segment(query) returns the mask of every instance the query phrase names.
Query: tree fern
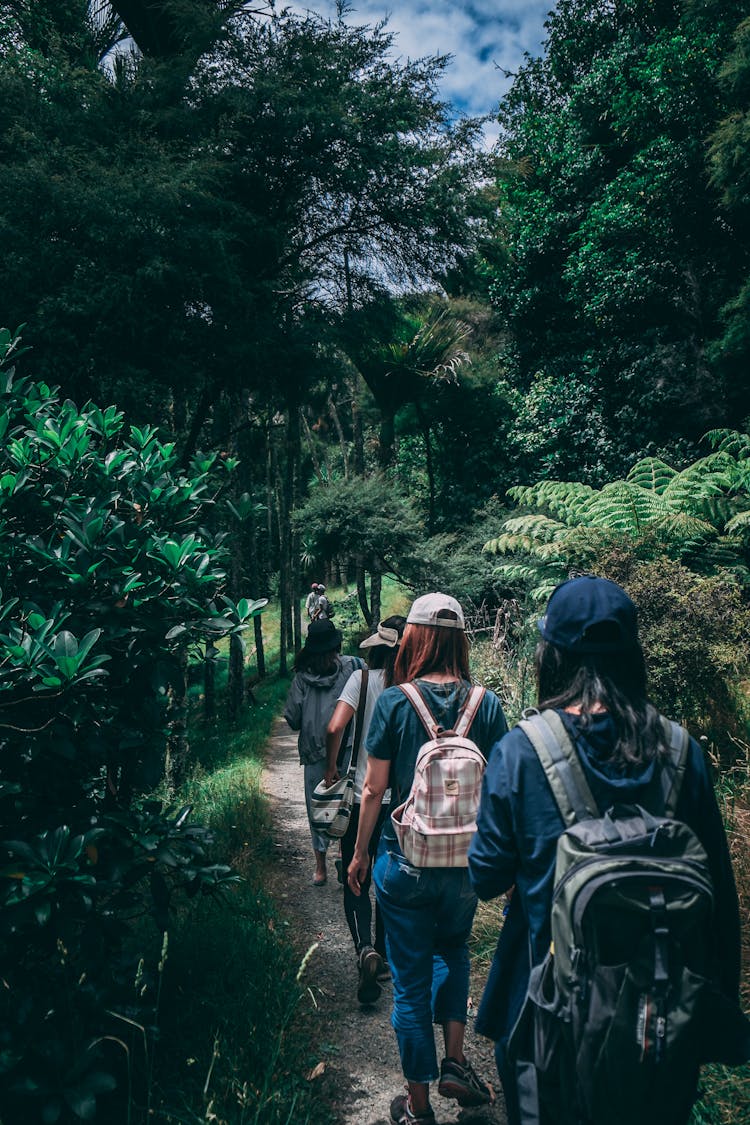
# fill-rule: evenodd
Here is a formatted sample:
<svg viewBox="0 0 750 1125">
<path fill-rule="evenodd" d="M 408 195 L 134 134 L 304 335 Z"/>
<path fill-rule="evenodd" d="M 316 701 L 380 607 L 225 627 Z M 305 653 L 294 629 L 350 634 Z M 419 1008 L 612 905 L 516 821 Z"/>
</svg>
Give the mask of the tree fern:
<svg viewBox="0 0 750 1125">
<path fill-rule="evenodd" d="M 650 457 L 641 460 L 629 471 L 626 481 L 641 488 L 652 491 L 658 494 L 662 494 L 677 474 L 675 470 L 658 458 Z"/>
<path fill-rule="evenodd" d="M 516 556 L 500 564 L 497 571 L 508 583 L 521 583 L 537 593 L 552 588 L 572 567 L 580 569 L 593 563 L 598 554 L 618 545 L 637 549 L 640 557 L 654 557 L 665 551 L 705 574 L 721 569 L 732 571 L 742 583 L 750 579 L 750 435 L 719 429 L 706 436 L 714 451 L 680 471 L 655 456 L 639 460 L 625 479 L 611 482 L 597 490 L 578 482 L 545 481 L 509 490 L 518 505 L 529 510 L 505 521 L 498 536 L 484 546 L 490 553 Z"/>
<path fill-rule="evenodd" d="M 728 453 L 734 460 L 750 460 L 750 434 L 726 429 L 715 429 L 708 432 L 705 436 L 706 441 L 721 452 Z"/>
</svg>

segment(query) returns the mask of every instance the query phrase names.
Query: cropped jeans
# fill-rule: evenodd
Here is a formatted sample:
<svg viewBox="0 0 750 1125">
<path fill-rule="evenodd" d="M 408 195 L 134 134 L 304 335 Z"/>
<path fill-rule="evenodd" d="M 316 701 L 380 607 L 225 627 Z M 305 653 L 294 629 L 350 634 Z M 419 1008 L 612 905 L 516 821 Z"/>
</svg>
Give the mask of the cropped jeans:
<svg viewBox="0 0 750 1125">
<path fill-rule="evenodd" d="M 436 1079 L 439 1073 L 433 1026 L 449 1021 L 466 1022 L 469 987 L 469 957 L 467 944 L 478 900 L 470 885 L 466 868 L 416 868 L 407 862 L 393 838 L 382 837 L 373 875 L 378 903 L 383 916 L 388 956 L 393 982 L 393 1003 L 392 1024 L 397 1038 L 404 1077 L 411 1082 L 428 1083 Z"/>
</svg>

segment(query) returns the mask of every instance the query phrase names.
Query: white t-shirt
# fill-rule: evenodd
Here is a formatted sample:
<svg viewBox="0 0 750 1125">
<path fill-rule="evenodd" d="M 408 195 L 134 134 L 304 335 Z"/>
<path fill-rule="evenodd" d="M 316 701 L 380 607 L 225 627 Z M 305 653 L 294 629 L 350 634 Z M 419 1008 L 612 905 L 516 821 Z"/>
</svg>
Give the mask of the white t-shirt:
<svg viewBox="0 0 750 1125">
<path fill-rule="evenodd" d="M 370 669 L 368 675 L 368 685 L 363 718 L 363 727 L 355 775 L 355 803 L 361 803 L 362 789 L 368 758 L 365 748 L 367 733 L 377 700 L 385 689 L 383 669 Z M 362 669 L 354 670 L 345 685 L 338 699 L 351 707 L 355 712 L 355 723 L 362 682 Z M 383 803 L 390 803 L 390 789 L 383 796 Z"/>
</svg>

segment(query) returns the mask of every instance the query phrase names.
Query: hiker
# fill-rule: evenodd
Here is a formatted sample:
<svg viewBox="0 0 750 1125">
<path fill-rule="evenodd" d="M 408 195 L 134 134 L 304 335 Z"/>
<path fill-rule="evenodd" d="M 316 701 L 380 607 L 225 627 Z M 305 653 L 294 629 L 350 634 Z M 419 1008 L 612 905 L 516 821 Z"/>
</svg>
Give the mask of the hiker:
<svg viewBox="0 0 750 1125">
<path fill-rule="evenodd" d="M 330 602 L 325 593 L 326 587 L 320 583 L 318 586 L 318 600 L 315 613 L 315 619 L 326 620 L 333 616 Z"/>
<path fill-rule="evenodd" d="M 305 610 L 309 621 L 316 619 L 319 600 L 319 584 L 313 581 L 310 591 L 307 596 L 305 603 Z"/>
<path fill-rule="evenodd" d="M 377 902 L 384 919 L 387 951 L 393 982 L 393 1023 L 408 1093 L 394 1097 L 390 1109 L 393 1125 L 434 1125 L 435 1117 L 430 1104 L 430 1083 L 439 1077 L 438 1092 L 464 1106 L 489 1104 L 495 1096 L 467 1061 L 463 1049 L 469 985 L 469 958 L 467 944 L 477 903 L 465 866 L 415 866 L 404 857 L 391 816 L 383 826 L 373 873 Z M 410 609 L 394 672 L 395 685 L 413 685 L 440 728 L 452 730 L 466 701 L 472 696 L 463 611 L 455 599 L 439 592 L 417 597 Z M 428 737 L 421 719 L 402 686 L 386 688 L 376 705 L 365 745 L 368 756 L 355 850 L 348 871 L 349 887 L 359 895 L 370 870 L 369 844 L 387 787 L 392 789 L 391 813 L 410 794 L 418 752 Z M 485 756 L 507 728 L 502 708 L 494 693 L 478 689 L 481 697 L 469 735 Z M 441 1023 L 446 1053 L 438 1069 L 433 1023 Z"/>
<path fill-rule="evenodd" d="M 356 762 L 354 806 L 347 830 L 341 841 L 341 860 L 344 871 L 348 868 L 353 855 L 359 821 L 360 806 L 367 759 L 364 746 L 375 704 L 385 689 L 393 684 L 394 667 L 406 621 L 403 616 L 393 615 L 379 623 L 376 632 L 361 643 L 360 648 L 367 650 L 366 698 L 362 720 L 362 732 L 354 731 L 355 743 L 359 734 L 360 747 Z M 357 999 L 362 1004 L 373 1004 L 381 995 L 380 981 L 388 978 L 384 932 L 379 906 L 375 910 L 375 942 L 372 941 L 372 910 L 370 898 L 371 869 L 361 885 L 361 894 L 355 895 L 348 883 L 344 882 L 344 909 L 357 956 L 358 974 Z M 365 671 L 354 671 L 345 685 L 329 725 L 326 739 L 327 755 L 325 782 L 329 787 L 339 776 L 337 764 L 342 738 L 349 723 L 357 715 Z M 370 862 L 374 857 L 389 802 L 389 795 L 386 790 L 369 844 Z"/>
<path fill-rule="evenodd" d="M 666 725 L 647 700 L 645 663 L 638 637 L 636 608 L 624 590 L 608 580 L 586 575 L 557 586 L 538 625 L 541 636 L 536 652 L 538 712 L 551 708 L 572 740 L 571 755 L 579 760 L 595 808 L 616 818 L 633 813 L 633 805 L 661 817 L 675 781 L 668 731 L 682 743 L 678 751 L 685 759 L 685 769 L 672 815 L 695 834 L 707 854 L 714 896 L 713 932 L 721 992 L 727 997 L 727 1011 L 737 1004 L 740 967 L 740 932 L 738 904 L 725 832 L 701 748 L 676 724 Z M 578 1068 L 571 1063 L 574 1098 L 554 1092 L 555 1109 L 539 1116 L 526 1116 L 527 1075 L 514 1066 L 515 1044 L 509 1053 L 508 1044 L 529 987 L 531 970 L 571 956 L 572 940 L 567 949 L 551 948 L 551 913 L 558 840 L 566 827 L 554 792 L 560 791 L 558 770 L 543 767 L 544 747 L 537 753 L 530 738 L 546 720 L 535 715 L 509 732 L 492 752 L 484 778 L 477 831 L 469 850 L 469 877 L 481 900 L 513 891 L 476 1022 L 477 1031 L 495 1040 L 497 1065 L 505 1096 L 509 1125 L 528 1121 L 589 1122 L 589 1114 L 578 1110 L 583 1082 L 590 1082 L 600 1067 Z M 652 1121 L 655 1102 L 643 1106 L 647 1113 L 630 1114 L 626 1099 L 639 1096 L 637 1067 L 650 1048 L 660 1058 L 659 1034 L 665 1035 L 665 1019 L 651 1038 L 649 1009 L 645 1007 L 642 1026 L 634 1016 L 627 1032 L 637 1061 L 630 1075 L 623 1068 L 620 1089 L 602 1088 L 611 1108 L 606 1120 Z M 686 1123 L 696 1091 L 697 1065 L 680 1069 L 665 1094 L 670 1110 L 654 1119 Z M 620 964 L 641 950 L 638 937 L 633 937 L 621 909 L 615 922 L 607 917 L 615 940 L 630 945 L 619 959 L 604 964 Z M 646 960 L 652 971 L 659 950 L 656 927 L 646 935 L 653 948 Z M 572 823 L 590 834 L 595 826 L 591 817 L 576 815 Z M 600 1018 L 613 1001 L 602 994 L 596 998 Z M 590 1017 L 581 1016 L 581 1034 L 595 1035 Z M 659 886 L 647 888 L 667 917 Z M 645 904 L 649 928 L 659 912 Z M 538 1095 L 539 1072 L 535 1061 L 533 1068 Z M 551 721 L 542 732 L 557 729 Z M 653 834 L 645 836 L 653 850 Z"/>
<path fill-rule="evenodd" d="M 353 671 L 364 666 L 361 658 L 340 655 L 342 635 L 329 620 L 314 620 L 308 627 L 304 646 L 296 657 L 294 667 L 295 675 L 288 693 L 283 715 L 292 730 L 299 731 L 298 748 L 301 763 L 304 767 L 305 798 L 309 817 L 312 793 L 324 775 L 326 767 L 326 729 L 344 685 Z M 315 860 L 314 885 L 320 887 L 327 882 L 326 855 L 329 839 L 310 824 Z"/>
</svg>

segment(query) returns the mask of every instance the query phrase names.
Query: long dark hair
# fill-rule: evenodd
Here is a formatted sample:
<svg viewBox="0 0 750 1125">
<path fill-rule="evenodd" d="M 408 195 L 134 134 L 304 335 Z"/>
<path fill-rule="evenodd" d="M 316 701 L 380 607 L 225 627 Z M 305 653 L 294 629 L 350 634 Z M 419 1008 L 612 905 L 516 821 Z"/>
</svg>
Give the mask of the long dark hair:
<svg viewBox="0 0 750 1125">
<path fill-rule="evenodd" d="M 385 645 L 375 645 L 368 650 L 368 666 L 372 669 L 382 669 L 384 673 L 384 686 L 388 687 L 394 684 L 394 670 L 399 651 L 399 644 L 392 647 Z M 400 639 L 403 635 L 406 624 L 406 618 L 400 615 L 393 615 L 383 620 L 380 624 L 384 627 L 397 631 Z"/>
<path fill-rule="evenodd" d="M 615 725 L 617 737 L 610 761 L 616 765 L 644 764 L 667 750 L 666 736 L 657 712 L 648 702 L 645 660 L 640 644 L 624 652 L 601 654 L 583 654 L 564 650 L 544 640 L 540 640 L 537 646 L 535 660 L 539 709 L 550 708 L 564 709 L 573 705 L 580 709 L 581 725 L 585 731 L 597 706 L 606 708 Z"/>
<path fill-rule="evenodd" d="M 457 679 L 470 680 L 468 642 L 464 631 L 457 628 L 418 624 L 407 624 L 395 664 L 394 683 L 399 684 L 412 681 L 431 672 L 450 673 Z M 455 620 L 457 615 L 449 610 L 443 610 L 441 616 Z"/>
<path fill-rule="evenodd" d="M 338 648 L 321 653 L 312 653 L 303 647 L 297 655 L 294 662 L 294 673 L 305 672 L 320 676 L 325 676 L 335 671 L 339 664 Z"/>
</svg>

